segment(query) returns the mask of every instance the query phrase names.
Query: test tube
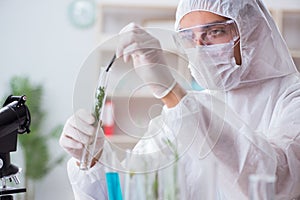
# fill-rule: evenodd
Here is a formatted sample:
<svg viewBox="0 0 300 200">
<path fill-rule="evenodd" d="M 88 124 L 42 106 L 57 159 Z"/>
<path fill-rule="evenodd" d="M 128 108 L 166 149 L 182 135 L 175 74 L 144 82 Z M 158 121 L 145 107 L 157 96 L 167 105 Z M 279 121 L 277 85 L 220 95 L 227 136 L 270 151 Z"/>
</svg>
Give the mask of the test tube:
<svg viewBox="0 0 300 200">
<path fill-rule="evenodd" d="M 257 174 L 253 174 L 249 176 L 249 200 L 274 200 L 275 198 L 275 183 L 276 179 L 275 175 Z"/>
<path fill-rule="evenodd" d="M 93 112 L 94 113 L 96 120 L 95 126 L 97 126 L 96 131 L 93 135 L 92 143 L 90 144 L 86 144 L 84 147 L 81 159 L 79 168 L 82 170 L 88 170 L 90 167 L 93 157 L 96 152 L 94 151 L 99 151 L 94 147 L 96 146 L 96 142 L 95 138 L 97 138 L 99 133 L 99 130 L 102 128 L 103 110 L 106 98 L 106 91 L 108 80 L 108 73 L 105 68 L 101 68 L 97 90 L 95 93 L 95 101 L 93 109 L 92 113 Z M 101 105 L 97 104 L 98 102 L 98 97 L 99 93 L 103 93 L 100 95 L 102 99 Z"/>
<path fill-rule="evenodd" d="M 106 182 L 108 194 L 108 199 L 111 200 L 120 200 L 124 199 L 122 197 L 121 186 L 120 182 L 119 175 L 116 171 L 110 170 L 105 173 L 106 177 Z M 115 152 L 112 152 L 111 158 L 112 160 L 112 168 L 116 166 L 116 156 Z"/>
<path fill-rule="evenodd" d="M 114 54 L 109 63 L 104 69 L 104 67 L 100 68 L 100 74 L 98 83 L 95 94 L 95 101 L 93 111 L 96 118 L 96 123 L 95 125 L 97 126 L 96 131 L 93 135 L 92 143 L 90 144 L 85 145 L 83 151 L 81 159 L 79 168 L 82 170 L 87 170 L 90 168 L 93 157 L 95 153 L 95 149 L 96 143 L 95 137 L 96 139 L 102 126 L 103 113 L 102 110 L 103 110 L 106 98 L 106 90 L 108 82 L 109 76 L 109 71 L 116 59 L 116 54 Z M 99 95 L 102 99 L 102 101 L 99 105 Z"/>
<path fill-rule="evenodd" d="M 82 157 L 80 161 L 80 164 L 79 169 L 82 170 L 88 170 L 90 167 L 92 160 L 91 151 L 92 153 L 91 147 L 93 146 L 89 145 L 85 145 L 82 153 Z"/>
<path fill-rule="evenodd" d="M 125 180 L 124 189 L 124 200 L 130 200 L 130 178 L 131 180 L 130 175 L 130 158 L 131 150 L 127 149 L 126 152 L 126 161 L 125 159 L 126 165 L 126 169 L 127 171 L 125 175 L 125 179 L 123 180 Z"/>
</svg>

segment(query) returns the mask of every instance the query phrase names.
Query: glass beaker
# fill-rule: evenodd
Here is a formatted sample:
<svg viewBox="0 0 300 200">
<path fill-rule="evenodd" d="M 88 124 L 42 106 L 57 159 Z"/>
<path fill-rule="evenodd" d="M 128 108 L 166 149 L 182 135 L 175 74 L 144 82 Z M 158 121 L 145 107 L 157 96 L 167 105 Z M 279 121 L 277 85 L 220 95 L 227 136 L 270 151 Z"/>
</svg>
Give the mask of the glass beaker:
<svg viewBox="0 0 300 200">
<path fill-rule="evenodd" d="M 275 175 L 259 174 L 253 174 L 249 176 L 249 200 L 274 200 L 275 198 L 275 185 L 276 179 Z"/>
</svg>

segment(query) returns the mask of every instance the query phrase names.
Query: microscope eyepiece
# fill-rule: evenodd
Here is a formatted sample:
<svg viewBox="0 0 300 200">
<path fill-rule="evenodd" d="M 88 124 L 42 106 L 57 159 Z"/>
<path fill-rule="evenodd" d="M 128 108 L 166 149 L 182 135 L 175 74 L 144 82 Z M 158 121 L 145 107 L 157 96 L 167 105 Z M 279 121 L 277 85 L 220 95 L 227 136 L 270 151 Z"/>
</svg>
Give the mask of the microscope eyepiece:
<svg viewBox="0 0 300 200">
<path fill-rule="evenodd" d="M 31 118 L 29 110 L 25 104 L 26 100 L 26 96 L 25 95 L 21 96 L 14 96 L 10 95 L 6 100 L 3 106 L 4 107 L 0 109 L 0 138 L 11 133 L 12 132 L 16 131 L 21 134 L 26 132 L 29 133 L 30 131 L 29 127 L 31 122 Z"/>
</svg>

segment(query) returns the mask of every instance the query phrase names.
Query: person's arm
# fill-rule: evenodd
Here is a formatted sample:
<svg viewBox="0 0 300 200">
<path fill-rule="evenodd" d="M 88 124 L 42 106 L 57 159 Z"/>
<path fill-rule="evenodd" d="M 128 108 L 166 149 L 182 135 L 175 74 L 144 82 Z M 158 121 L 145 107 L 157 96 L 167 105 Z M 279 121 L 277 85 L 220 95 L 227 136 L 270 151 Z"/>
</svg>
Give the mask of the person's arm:
<svg viewBox="0 0 300 200">
<path fill-rule="evenodd" d="M 73 158 L 71 158 L 68 162 L 67 168 L 68 176 L 74 195 L 74 199 L 77 200 L 107 200 L 107 196 L 105 174 L 103 166 L 99 164 L 95 164 L 93 167 L 86 171 L 82 170 L 80 170 L 76 164 L 77 160 Z"/>
<path fill-rule="evenodd" d="M 277 194 L 282 199 L 291 199 L 299 195 L 299 189 L 300 184 L 299 173 L 300 161 L 299 163 L 300 141 L 300 120 L 295 116 L 300 116 L 300 102 L 295 98 L 285 99 L 277 108 L 272 111 L 275 113 L 267 133 L 268 137 L 253 130 L 244 123 L 235 112 L 234 112 L 223 102 L 212 96 L 203 93 L 200 95 L 189 94 L 180 101 L 181 106 L 176 109 L 165 109 L 162 117 L 167 124 L 165 126 L 169 128 L 171 132 L 177 133 L 177 140 L 181 143 L 180 147 L 188 147 L 188 151 L 184 151 L 190 155 L 191 161 L 200 157 L 204 158 L 212 152 L 216 159 L 221 176 L 220 180 L 223 192 L 235 199 L 239 199 L 248 195 L 249 175 L 258 173 L 261 174 L 268 174 L 277 176 L 276 186 Z M 203 148 L 204 142 L 208 144 L 209 148 Z M 194 173 L 190 169 L 190 173 Z"/>
<path fill-rule="evenodd" d="M 186 94 L 186 91 L 177 83 L 173 89 L 164 97 L 161 99 L 164 104 L 169 108 L 175 107 L 181 100 Z"/>
<path fill-rule="evenodd" d="M 95 153 L 91 168 L 88 170 L 80 170 L 79 166 L 79 162 L 81 158 L 82 153 L 84 149 L 84 144 L 88 144 L 91 138 L 96 131 L 96 127 L 94 125 L 95 120 L 92 114 L 85 110 L 79 110 L 67 120 L 61 135 L 59 142 L 61 146 L 72 158 L 68 163 L 68 175 L 74 194 L 75 199 L 86 200 L 99 200 L 106 199 L 105 180 L 104 172 L 101 166 L 96 164 L 102 153 L 103 146 L 105 141 L 103 136 L 104 134 L 102 129 L 99 129 L 99 133 L 97 138 L 95 138 L 96 142 L 95 149 L 99 149 L 98 153 Z"/>
</svg>

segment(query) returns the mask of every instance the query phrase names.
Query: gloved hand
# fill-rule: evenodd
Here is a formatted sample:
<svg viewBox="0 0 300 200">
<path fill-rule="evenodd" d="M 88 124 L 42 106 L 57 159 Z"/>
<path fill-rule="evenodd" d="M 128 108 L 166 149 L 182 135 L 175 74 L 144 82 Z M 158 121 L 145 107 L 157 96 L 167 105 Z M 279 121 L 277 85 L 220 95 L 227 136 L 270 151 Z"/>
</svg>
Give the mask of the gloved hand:
<svg viewBox="0 0 300 200">
<path fill-rule="evenodd" d="M 65 151 L 78 160 L 80 160 L 85 144 L 91 144 L 93 141 L 93 134 L 95 134 L 96 128 L 95 124 L 95 120 L 94 116 L 85 110 L 79 110 L 68 119 L 64 127 L 60 138 L 59 143 Z M 100 129 L 96 139 L 95 137 L 96 142 L 94 156 L 102 150 L 104 142 L 104 134 L 101 128 Z"/>
<path fill-rule="evenodd" d="M 132 58 L 136 73 L 142 79 L 145 84 L 149 85 L 152 90 L 153 94 L 156 98 L 162 98 L 168 94 L 175 86 L 176 82 L 168 68 L 161 47 L 160 42 L 155 38 L 148 33 L 144 29 L 133 23 L 129 23 L 119 34 L 120 39 L 116 54 L 117 58 L 123 56 L 124 61 L 128 62 L 130 58 Z"/>
</svg>

